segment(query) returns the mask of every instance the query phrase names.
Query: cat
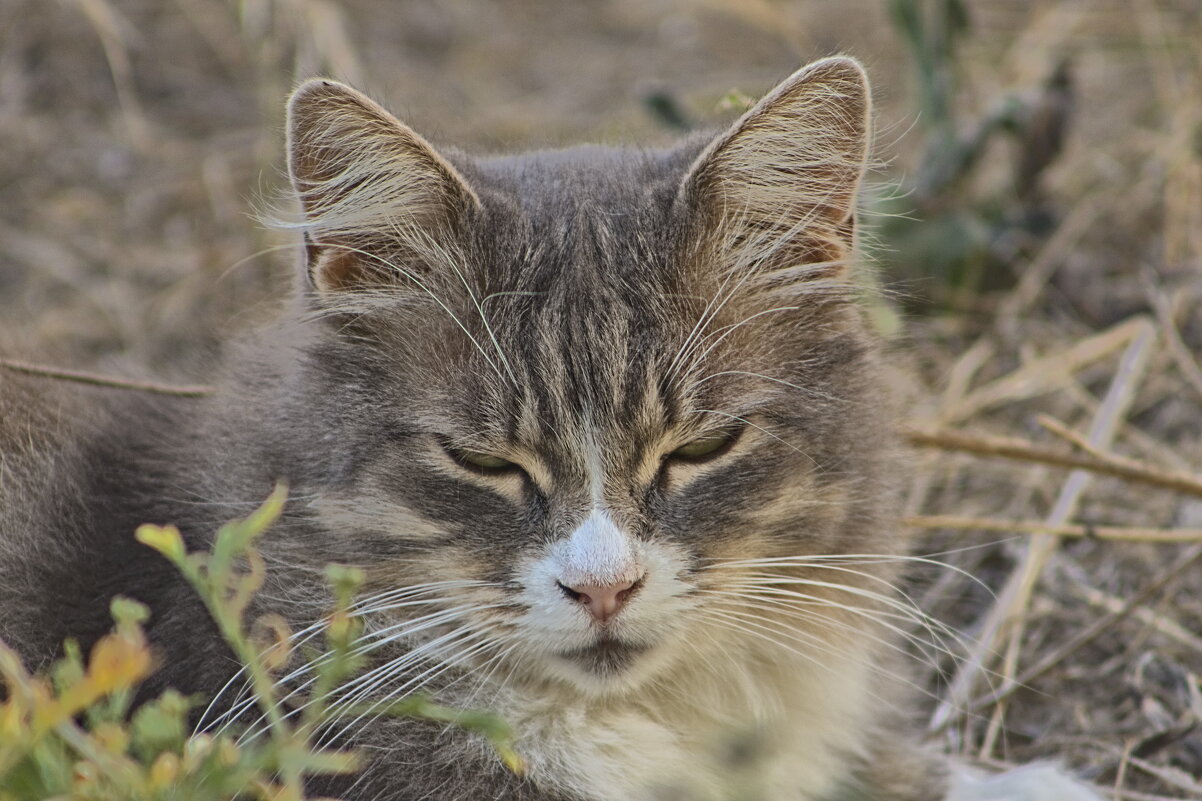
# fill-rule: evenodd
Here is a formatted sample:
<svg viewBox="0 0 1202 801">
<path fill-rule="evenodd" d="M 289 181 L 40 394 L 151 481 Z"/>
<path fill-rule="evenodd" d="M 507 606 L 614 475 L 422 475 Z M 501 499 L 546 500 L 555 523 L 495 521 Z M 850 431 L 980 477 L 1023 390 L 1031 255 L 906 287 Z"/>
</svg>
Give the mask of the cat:
<svg viewBox="0 0 1202 801">
<path fill-rule="evenodd" d="M 372 701 L 421 689 L 446 704 L 493 708 L 513 726 L 527 771 L 515 776 L 474 734 L 414 719 L 348 718 L 336 744 L 363 747 L 369 761 L 356 776 L 313 786 L 346 799 L 509 799 L 551 801 L 760 798 L 787 801 L 918 801 L 1035 796 L 1038 786 L 1069 799 L 1069 780 L 1045 769 L 994 796 L 919 743 L 901 647 L 910 625 L 923 619 L 894 589 L 907 546 L 895 528 L 898 477 L 907 469 L 896 443 L 879 338 L 864 316 L 852 270 L 858 190 L 870 152 L 871 102 L 865 71 L 852 58 L 830 57 L 798 70 L 720 135 L 694 135 L 667 149 L 576 148 L 485 159 L 436 148 L 362 93 L 331 80 L 314 79 L 297 88 L 288 105 L 288 167 L 299 202 L 303 255 L 296 293 L 283 317 L 233 349 L 212 397 L 177 398 L 0 375 L 0 634 L 34 665 L 45 664 L 69 635 L 87 644 L 110 627 L 107 599 L 122 593 L 150 606 L 149 636 L 163 658 L 147 691 L 171 687 L 216 699 L 201 725 L 235 715 L 234 663 L 196 596 L 166 561 L 132 539 L 142 522 L 178 524 L 191 548 L 204 548 L 220 522 L 245 514 L 281 479 L 292 489 L 284 515 L 261 542 L 269 573 L 255 611 L 279 613 L 299 632 L 329 609 L 321 569 L 329 561 L 359 566 L 367 577 L 362 608 L 380 657 L 338 697 Z"/>
</svg>

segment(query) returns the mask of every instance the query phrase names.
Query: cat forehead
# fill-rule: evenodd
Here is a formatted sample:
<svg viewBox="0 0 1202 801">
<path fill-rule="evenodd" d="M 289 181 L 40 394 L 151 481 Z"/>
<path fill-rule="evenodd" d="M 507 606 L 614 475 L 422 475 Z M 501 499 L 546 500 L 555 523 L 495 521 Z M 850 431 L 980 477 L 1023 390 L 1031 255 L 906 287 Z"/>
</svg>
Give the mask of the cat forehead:
<svg viewBox="0 0 1202 801">
<path fill-rule="evenodd" d="M 677 196 L 680 182 L 703 142 L 691 140 L 670 149 L 637 149 L 589 145 L 482 159 L 451 153 L 450 158 L 478 192 L 483 212 L 464 232 L 474 243 L 471 260 L 488 291 L 514 292 L 531 300 L 497 303 L 493 305 L 523 311 L 526 317 L 553 317 L 563 313 L 580 317 L 636 315 L 650 303 L 652 310 L 659 310 L 658 296 L 678 290 L 672 284 L 679 277 L 671 268 L 679 250 Z"/>
<path fill-rule="evenodd" d="M 518 208 L 536 222 L 562 222 L 566 215 L 593 213 L 599 217 L 613 219 L 625 216 L 635 208 L 644 211 L 669 205 L 686 170 L 709 136 L 687 140 L 670 148 L 650 149 L 588 145 L 484 158 L 450 157 L 476 186 L 505 194 L 516 201 Z"/>
<path fill-rule="evenodd" d="M 694 349 L 717 361 L 725 348 L 713 347 L 712 328 L 727 324 L 727 312 L 748 315 L 733 298 L 701 320 L 718 288 L 708 270 L 696 271 L 685 265 L 691 250 L 681 234 L 690 230 L 676 215 L 680 183 L 711 136 L 706 133 L 661 150 L 589 145 L 480 159 L 453 152 L 446 155 L 478 191 L 485 213 L 467 233 L 477 241 L 465 273 L 479 281 L 476 297 L 482 299 L 482 314 L 466 308 L 466 326 L 485 342 L 495 336 L 526 363 L 539 365 L 525 380 L 558 385 L 552 395 L 588 397 L 610 394 L 613 406 L 644 406 L 649 387 L 680 352 L 690 331 L 700 324 L 707 347 Z"/>
</svg>

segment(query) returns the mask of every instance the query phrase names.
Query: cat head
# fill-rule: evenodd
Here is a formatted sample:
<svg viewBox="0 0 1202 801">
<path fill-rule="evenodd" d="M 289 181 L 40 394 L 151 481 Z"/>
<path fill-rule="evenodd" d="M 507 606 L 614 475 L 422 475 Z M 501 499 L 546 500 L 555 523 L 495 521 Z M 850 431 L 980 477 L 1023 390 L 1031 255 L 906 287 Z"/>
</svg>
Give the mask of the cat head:
<svg viewBox="0 0 1202 801">
<path fill-rule="evenodd" d="M 586 147 L 492 159 L 439 151 L 384 109 L 352 88 L 322 79 L 303 84 L 289 102 L 289 166 L 304 213 L 306 326 L 314 332 L 305 359 L 315 479 L 297 489 L 316 498 L 309 507 L 326 541 L 313 553 L 359 564 L 369 572 L 368 612 L 400 621 L 389 630 L 418 644 L 397 664 L 411 671 L 424 660 L 495 667 L 495 672 L 601 695 L 626 691 L 717 645 L 797 649 L 796 630 L 821 631 L 826 649 L 861 623 L 882 569 L 876 562 L 836 572 L 830 557 L 888 553 L 894 548 L 885 526 L 887 443 L 873 337 L 861 318 L 851 273 L 856 197 L 870 142 L 870 100 L 864 72 L 852 59 L 831 57 L 796 72 L 719 136 L 694 137 L 663 151 Z"/>
</svg>

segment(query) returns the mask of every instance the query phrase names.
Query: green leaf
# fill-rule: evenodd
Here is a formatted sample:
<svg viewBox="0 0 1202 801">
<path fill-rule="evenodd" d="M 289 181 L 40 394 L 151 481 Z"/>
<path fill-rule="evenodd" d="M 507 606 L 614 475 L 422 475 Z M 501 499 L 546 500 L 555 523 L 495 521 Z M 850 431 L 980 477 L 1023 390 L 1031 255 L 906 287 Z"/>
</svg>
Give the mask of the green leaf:
<svg viewBox="0 0 1202 801">
<path fill-rule="evenodd" d="M 182 747 L 188 732 L 187 714 L 192 703 L 184 696 L 173 690 L 168 690 L 157 701 L 145 704 L 134 714 L 131 725 L 134 748 L 148 765 L 160 753 L 167 750 L 178 752 Z"/>
<path fill-rule="evenodd" d="M 149 618 L 150 614 L 147 606 L 137 601 L 121 596 L 115 596 L 110 603 L 111 616 L 118 625 L 131 624 L 144 625 Z"/>
</svg>

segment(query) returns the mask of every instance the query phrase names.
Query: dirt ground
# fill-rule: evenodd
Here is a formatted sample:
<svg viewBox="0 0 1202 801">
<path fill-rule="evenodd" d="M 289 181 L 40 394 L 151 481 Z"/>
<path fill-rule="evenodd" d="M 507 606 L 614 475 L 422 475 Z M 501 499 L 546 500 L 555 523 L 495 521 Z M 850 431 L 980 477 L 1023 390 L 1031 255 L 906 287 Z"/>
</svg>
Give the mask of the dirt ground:
<svg viewBox="0 0 1202 801">
<path fill-rule="evenodd" d="M 1202 6 L 1195 0 L 1065 0 L 1061 2 L 968 1 L 964 27 L 953 24 L 958 3 L 794 0 L 520 0 L 494 4 L 479 0 L 4 0 L 0 5 L 0 349 L 11 356 L 136 378 L 198 383 L 223 339 L 264 316 L 290 287 L 295 266 L 290 236 L 262 228 L 255 215 L 283 197 L 282 103 L 297 79 L 325 73 L 363 87 L 436 143 L 495 153 L 586 141 L 666 142 L 683 127 L 719 124 L 806 60 L 840 51 L 860 58 L 874 79 L 880 165 L 866 201 L 871 251 L 888 298 L 875 309 L 904 367 L 912 427 L 928 434 L 917 449 L 906 511 L 918 552 L 940 555 L 976 578 L 943 568 L 917 571 L 910 592 L 963 636 L 922 668 L 935 740 L 986 765 L 1062 760 L 1116 799 L 1202 798 L 1202 544 L 1202 108 Z M 1046 452 L 1094 463 L 1131 468 L 1117 477 L 1050 465 Z M 896 14 L 902 7 L 926 10 L 927 36 L 919 45 Z M 930 102 L 945 75 L 954 77 L 950 111 Z M 999 435 L 1021 441 L 1008 459 L 996 456 Z M 955 50 L 938 44 L 941 23 Z"/>
</svg>

